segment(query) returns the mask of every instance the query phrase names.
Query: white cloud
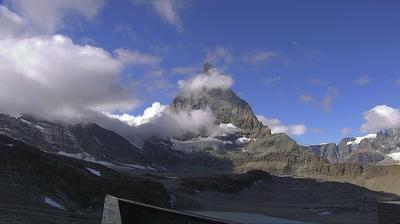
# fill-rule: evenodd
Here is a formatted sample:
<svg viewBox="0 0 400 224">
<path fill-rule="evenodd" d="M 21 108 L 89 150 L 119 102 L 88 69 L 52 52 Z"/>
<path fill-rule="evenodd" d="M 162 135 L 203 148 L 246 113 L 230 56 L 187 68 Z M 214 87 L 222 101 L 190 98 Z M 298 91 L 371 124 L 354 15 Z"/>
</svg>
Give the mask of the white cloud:
<svg viewBox="0 0 400 224">
<path fill-rule="evenodd" d="M 182 92 L 186 93 L 199 92 L 197 91 L 216 89 L 228 89 L 232 86 L 234 81 L 233 80 L 231 76 L 221 74 L 216 70 L 212 68 L 207 71 L 208 72 L 202 73 L 201 73 L 192 77 L 187 80 L 182 80 L 178 81 L 179 88 L 180 88 Z"/>
<path fill-rule="evenodd" d="M 222 66 L 232 63 L 234 60 L 234 58 L 231 51 L 229 49 L 221 47 L 222 46 L 217 46 L 217 47 L 213 49 L 209 49 L 206 54 L 205 62 L 213 64 L 213 65 Z"/>
<path fill-rule="evenodd" d="M 11 6 L 15 9 L 18 14 L 29 21 L 31 25 L 35 27 L 39 31 L 45 33 L 55 33 L 60 27 L 62 28 L 64 24 L 63 21 L 64 17 L 69 13 L 74 13 L 80 15 L 84 18 L 89 20 L 94 18 L 98 13 L 104 4 L 104 0 L 77 0 L 73 1 L 69 0 L 11 0 L 10 2 Z"/>
<path fill-rule="evenodd" d="M 89 112 L 110 111 L 128 111 L 136 104 L 136 99 L 132 96 L 133 90 L 129 84 L 124 85 L 120 84 L 120 73 L 123 68 L 123 63 L 103 49 L 87 45 L 83 46 L 75 44 L 70 38 L 60 35 L 41 36 L 25 38 L 0 39 L 0 95 L 1 113 L 26 113 L 50 119 L 67 119 L 78 118 Z"/>
<path fill-rule="evenodd" d="M 311 95 L 307 94 L 304 94 L 300 96 L 300 100 L 303 102 L 308 103 L 313 101 L 313 97 Z"/>
<path fill-rule="evenodd" d="M 266 78 L 262 81 L 264 81 L 264 83 L 268 85 L 273 83 L 276 82 L 280 81 L 282 78 L 281 76 L 273 76 L 271 77 Z"/>
<path fill-rule="evenodd" d="M 271 119 L 261 115 L 257 115 L 257 117 L 262 123 L 270 128 L 272 133 L 274 134 L 277 133 L 285 133 L 289 135 L 301 135 L 305 134 L 307 130 L 306 126 L 302 124 L 290 125 L 286 125 L 282 123 L 279 119 L 273 118 Z"/>
<path fill-rule="evenodd" d="M 363 114 L 364 120 L 366 121 L 362 124 L 361 129 L 361 131 L 368 133 L 373 133 L 386 128 L 399 128 L 400 126 L 400 110 L 386 105 L 378 105 Z"/>
<path fill-rule="evenodd" d="M 148 123 L 157 118 L 161 116 L 162 112 L 169 106 L 163 105 L 162 105 L 158 102 L 156 102 L 152 104 L 152 106 L 145 109 L 142 115 L 135 116 L 130 114 L 125 113 L 121 115 L 116 114 L 112 114 L 108 112 L 103 113 L 108 117 L 120 120 L 121 121 L 126 123 L 131 126 L 139 126 L 143 124 Z"/>
<path fill-rule="evenodd" d="M 332 107 L 333 101 L 333 100 L 337 97 L 338 93 L 337 89 L 332 87 L 329 87 L 327 91 L 323 100 L 322 101 L 322 106 L 324 107 L 325 111 L 330 112 Z"/>
<path fill-rule="evenodd" d="M 272 61 L 277 55 L 277 53 L 272 51 L 268 51 L 257 50 L 249 52 L 242 57 L 242 61 L 247 64 L 253 65 L 257 65 L 266 63 Z"/>
<path fill-rule="evenodd" d="M 146 54 L 126 49 L 119 48 L 114 51 L 118 59 L 125 64 L 140 65 L 147 65 L 151 66 L 152 65 L 156 65 L 160 63 L 162 59 L 160 57 L 148 54 Z"/>
<path fill-rule="evenodd" d="M 344 136 L 350 136 L 352 133 L 352 129 L 350 128 L 342 128 L 341 131 L 341 135 Z"/>
<path fill-rule="evenodd" d="M 170 110 L 168 106 L 162 105 L 158 102 L 154 102 L 152 106 L 146 109 L 142 115 L 135 116 L 127 114 L 117 115 L 118 114 L 105 113 L 107 117 L 118 120 L 131 126 L 128 133 L 125 129 L 125 135 L 132 135 L 136 137 L 146 138 L 151 136 L 168 137 L 180 137 L 189 133 L 197 135 L 200 134 L 212 134 L 223 130 L 215 124 L 215 118 L 210 110 L 201 110 L 183 111 L 177 112 Z"/>
<path fill-rule="evenodd" d="M 152 8 L 156 11 L 158 15 L 168 23 L 171 25 L 175 26 L 178 30 L 178 31 L 182 31 L 183 27 L 183 26 L 179 13 L 179 11 L 183 9 L 185 5 L 183 0 L 132 0 L 132 3 L 139 5 L 146 4 L 150 4 Z"/>
<path fill-rule="evenodd" d="M 27 23 L 28 25 L 27 21 L 15 13 L 9 10 L 7 7 L 0 5 L 0 31 L 2 38 L 10 37 L 24 33 L 25 33 L 28 28 Z"/>
<path fill-rule="evenodd" d="M 370 84 L 372 80 L 371 78 L 368 77 L 370 76 L 364 75 L 358 78 L 354 81 L 354 84 L 360 86 L 364 86 Z"/>
</svg>

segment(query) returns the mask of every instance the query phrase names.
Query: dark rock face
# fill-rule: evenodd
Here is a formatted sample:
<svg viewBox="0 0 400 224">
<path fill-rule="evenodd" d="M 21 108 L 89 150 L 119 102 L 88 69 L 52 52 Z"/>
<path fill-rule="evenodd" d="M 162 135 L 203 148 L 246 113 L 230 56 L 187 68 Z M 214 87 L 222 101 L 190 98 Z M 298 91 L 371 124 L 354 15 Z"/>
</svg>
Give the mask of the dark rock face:
<svg viewBox="0 0 400 224">
<path fill-rule="evenodd" d="M 384 157 L 381 153 L 375 152 L 359 152 L 351 155 L 347 160 L 348 162 L 357 163 L 376 163 L 381 161 L 385 158 Z"/>
<path fill-rule="evenodd" d="M 113 162 L 137 163 L 144 162 L 144 158 L 139 149 L 132 145 L 127 140 L 113 132 L 105 129 L 95 124 L 90 124 L 84 125 L 80 124 L 76 125 L 66 125 L 54 123 L 46 121 L 37 120 L 29 116 L 13 117 L 0 114 L 0 133 L 29 144 L 47 152 L 60 152 L 77 155 L 82 158 L 91 158 L 97 160 Z"/>
<path fill-rule="evenodd" d="M 244 135 L 254 138 L 266 136 L 271 134 L 270 130 L 261 123 L 254 114 L 248 103 L 240 98 L 230 89 L 227 90 L 215 89 L 192 93 L 181 93 L 175 98 L 171 106 L 172 110 L 177 111 L 186 111 L 203 109 L 204 110 L 209 108 L 215 116 L 218 124 L 225 123 L 231 123 L 237 127 L 241 128 L 244 132 Z"/>
<path fill-rule="evenodd" d="M 360 141 L 355 143 L 356 138 L 348 137 L 343 139 L 337 146 L 334 144 L 325 144 L 309 146 L 314 152 L 322 157 L 332 163 L 340 162 L 363 163 L 367 163 L 374 164 L 391 160 L 387 155 L 391 153 L 400 151 L 400 128 L 391 128 L 380 131 L 376 135 L 376 137 L 370 138 L 365 138 Z"/>
<path fill-rule="evenodd" d="M 285 134 L 274 134 L 270 136 L 258 139 L 255 141 L 250 143 L 244 148 L 244 152 L 239 152 L 231 157 L 238 171 L 243 171 L 255 169 L 259 169 L 267 171 L 273 174 L 286 175 L 295 175 L 301 173 L 303 169 L 314 164 L 327 163 L 313 152 L 311 149 L 298 145 L 294 140 L 290 138 Z"/>
<path fill-rule="evenodd" d="M 143 146 L 143 151 L 145 158 L 153 163 L 164 166 L 172 166 L 180 163 L 184 163 L 185 161 L 182 154 L 178 151 L 175 150 L 175 145 L 169 139 L 161 138 L 154 138 L 146 141 Z"/>
<path fill-rule="evenodd" d="M 332 163 L 336 163 L 338 162 L 340 158 L 337 148 L 336 144 L 332 143 L 328 143 L 330 144 L 313 145 L 309 146 L 316 154 L 323 158 Z"/>
<path fill-rule="evenodd" d="M 107 130 L 101 127 L 96 124 L 86 124 L 88 125 L 77 124 L 79 125 L 69 126 L 69 129 L 76 139 L 79 145 L 84 151 L 92 156 L 98 160 L 121 162 L 128 163 L 136 162 L 142 163 L 146 161 L 142 153 L 126 139 L 120 136 L 114 132 Z"/>
<path fill-rule="evenodd" d="M 390 146 L 387 148 L 395 148 L 400 147 L 400 128 L 392 128 L 390 129 L 386 129 L 381 131 L 377 133 L 377 140 L 387 146 Z"/>
<path fill-rule="evenodd" d="M 349 141 L 353 141 L 356 139 L 354 138 L 349 137 L 347 138 L 342 139 L 338 145 L 338 151 L 340 158 L 340 160 L 343 160 L 344 158 L 348 158 L 351 153 L 352 153 L 353 149 L 353 147 L 352 146 L 347 144 Z"/>
<path fill-rule="evenodd" d="M 105 194 L 109 194 L 143 202 L 168 207 L 169 196 L 167 192 L 161 184 L 147 179 L 128 176 L 105 167 L 101 165 L 56 155 L 44 152 L 36 148 L 1 135 L 0 140 L 0 202 L 5 203 L 19 204 L 32 207 L 53 208 L 45 203 L 44 197 L 49 197 L 63 205 L 67 211 L 84 211 L 97 213 L 101 214 Z M 91 172 L 88 168 L 98 171 L 98 175 Z"/>
</svg>

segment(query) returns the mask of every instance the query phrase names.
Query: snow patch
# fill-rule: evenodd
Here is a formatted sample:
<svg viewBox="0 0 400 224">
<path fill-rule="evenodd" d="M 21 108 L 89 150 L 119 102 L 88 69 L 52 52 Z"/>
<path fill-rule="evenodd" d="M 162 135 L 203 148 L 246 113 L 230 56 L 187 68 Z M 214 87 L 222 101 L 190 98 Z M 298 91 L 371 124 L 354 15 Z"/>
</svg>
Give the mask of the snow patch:
<svg viewBox="0 0 400 224">
<path fill-rule="evenodd" d="M 35 123 L 34 127 L 39 130 L 43 132 L 47 131 L 46 130 L 43 126 L 36 124 Z"/>
<path fill-rule="evenodd" d="M 176 205 L 177 200 L 175 196 L 171 194 L 169 194 L 170 200 L 169 200 L 171 208 L 174 207 L 175 203 Z"/>
<path fill-rule="evenodd" d="M 347 145 L 352 145 L 359 144 L 362 140 L 367 139 L 372 139 L 376 138 L 377 135 L 375 134 L 368 134 L 368 135 L 360 137 L 356 137 L 356 139 L 352 141 L 347 142 Z"/>
<path fill-rule="evenodd" d="M 245 137 L 247 136 L 243 136 L 241 137 L 236 140 L 236 144 L 242 144 L 250 142 L 252 139 L 250 138 Z"/>
<path fill-rule="evenodd" d="M 330 211 L 326 211 L 324 212 L 319 213 L 319 215 L 324 215 L 322 216 L 331 215 L 334 213 Z"/>
<path fill-rule="evenodd" d="M 218 125 L 218 130 L 217 130 L 210 136 L 225 136 L 233 134 L 241 130 L 241 129 L 237 127 L 231 123 L 222 123 Z"/>
<path fill-rule="evenodd" d="M 45 197 L 44 202 L 45 200 L 45 203 L 53 207 L 60 209 L 65 210 L 65 207 L 62 205 L 56 202 L 50 198 L 49 197 Z"/>
<path fill-rule="evenodd" d="M 99 177 L 101 177 L 101 175 L 100 171 L 90 168 L 87 167 L 85 168 L 93 174 Z"/>
<path fill-rule="evenodd" d="M 396 152 L 394 153 L 388 154 L 388 156 L 395 160 L 400 161 L 400 152 Z"/>
</svg>

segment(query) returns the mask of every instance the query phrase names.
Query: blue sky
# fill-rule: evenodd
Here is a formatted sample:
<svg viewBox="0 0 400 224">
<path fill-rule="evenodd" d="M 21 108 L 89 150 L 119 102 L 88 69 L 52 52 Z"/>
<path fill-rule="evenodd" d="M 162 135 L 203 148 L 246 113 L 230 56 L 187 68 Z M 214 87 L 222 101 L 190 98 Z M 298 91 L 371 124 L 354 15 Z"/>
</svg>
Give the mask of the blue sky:
<svg viewBox="0 0 400 224">
<path fill-rule="evenodd" d="M 156 100 L 164 104 L 169 104 L 178 91 L 177 81 L 199 72 L 204 61 L 210 61 L 225 73 L 231 75 L 235 81 L 233 88 L 239 96 L 249 102 L 255 113 L 270 118 L 277 118 L 285 125 L 302 124 L 308 128 L 303 135 L 291 135 L 302 144 L 311 144 L 325 142 L 337 142 L 343 138 L 342 130 L 346 128 L 346 134 L 354 136 L 364 135 L 360 128 L 365 121 L 363 113 L 379 105 L 385 105 L 399 109 L 400 72 L 400 24 L 399 1 L 297 1 L 293 0 L 259 1 L 231 1 L 225 0 L 179 1 L 167 0 L 159 8 L 151 1 L 129 0 L 104 1 L 95 17 L 85 20 L 71 13 L 62 19 L 64 24 L 57 32 L 69 36 L 76 43 L 93 45 L 111 52 L 119 48 L 130 49 L 159 58 L 159 62 L 149 66 L 129 66 L 124 68 L 123 79 L 127 82 L 134 81 L 136 95 L 140 103 L 131 113 L 140 114 Z M 188 71 L 189 74 L 177 74 L 177 68 Z"/>
</svg>

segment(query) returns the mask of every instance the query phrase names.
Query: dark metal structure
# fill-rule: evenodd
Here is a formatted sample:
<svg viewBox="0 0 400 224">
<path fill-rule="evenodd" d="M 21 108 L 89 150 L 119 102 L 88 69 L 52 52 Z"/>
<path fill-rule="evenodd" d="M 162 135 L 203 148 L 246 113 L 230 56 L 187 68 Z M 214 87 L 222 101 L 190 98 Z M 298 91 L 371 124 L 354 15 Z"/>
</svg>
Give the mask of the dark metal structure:
<svg viewBox="0 0 400 224">
<path fill-rule="evenodd" d="M 238 223 L 207 217 L 180 211 L 172 210 L 150 205 L 128 200 L 122 199 L 107 195 L 105 201 L 103 215 L 102 224 L 241 224 Z"/>
<path fill-rule="evenodd" d="M 377 207 L 378 215 L 378 223 L 381 224 L 400 224 L 400 201 L 388 201 L 384 202 L 379 202 Z"/>
</svg>

